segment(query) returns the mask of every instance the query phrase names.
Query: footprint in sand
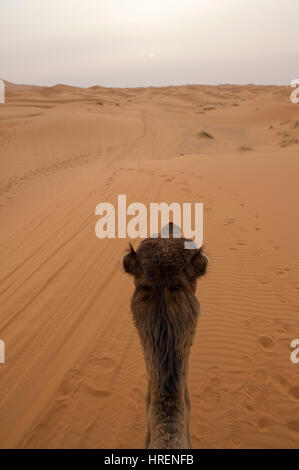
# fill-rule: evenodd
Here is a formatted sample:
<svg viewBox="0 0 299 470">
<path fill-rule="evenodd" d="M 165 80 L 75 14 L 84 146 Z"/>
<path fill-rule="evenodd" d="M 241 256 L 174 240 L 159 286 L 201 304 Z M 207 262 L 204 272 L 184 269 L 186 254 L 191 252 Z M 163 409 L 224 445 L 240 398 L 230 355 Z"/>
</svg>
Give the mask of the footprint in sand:
<svg viewBox="0 0 299 470">
<path fill-rule="evenodd" d="M 256 397 L 261 391 L 260 387 L 258 386 L 254 383 L 247 383 L 244 389 L 247 394 L 252 397 Z"/>
<path fill-rule="evenodd" d="M 269 352 L 273 351 L 274 347 L 274 343 L 273 339 L 269 336 L 263 335 L 259 335 L 258 338 L 258 342 L 261 347 L 264 351 Z"/>
<path fill-rule="evenodd" d="M 263 391 L 263 389 L 260 389 L 256 384 L 252 383 L 246 385 L 245 390 L 244 390 L 247 396 L 244 402 L 244 406 L 247 410 L 251 412 L 255 412 L 260 411 L 267 412 L 269 407 L 269 403 L 267 399 L 267 397 Z"/>
<path fill-rule="evenodd" d="M 209 386 L 207 386 L 200 392 L 201 393 L 194 395 L 200 399 L 201 406 L 206 410 L 210 410 L 216 408 L 219 403 L 221 399 L 221 395 L 219 392 L 215 391 L 213 387 Z"/>
<path fill-rule="evenodd" d="M 234 447 L 240 447 L 243 443 L 243 438 L 246 434 L 254 429 L 254 426 L 249 422 L 245 421 L 241 421 L 238 413 L 234 410 L 229 410 L 227 413 L 227 435 L 228 439 L 232 442 Z"/>
<path fill-rule="evenodd" d="M 210 383 L 212 387 L 219 388 L 222 382 L 220 378 L 216 377 L 213 377 L 210 382 Z"/>
<path fill-rule="evenodd" d="M 48 424 L 49 422 L 51 427 L 52 428 L 62 422 L 64 422 L 68 409 L 67 400 L 63 400 L 65 401 L 57 401 L 57 402 L 53 410 L 51 409 L 46 419 Z"/>
<path fill-rule="evenodd" d="M 207 370 L 208 375 L 213 375 L 214 377 L 215 373 L 218 377 L 221 374 L 222 370 L 220 367 L 216 366 L 213 366 Z M 213 378 L 212 379 L 213 381 Z"/>
<path fill-rule="evenodd" d="M 195 432 L 194 436 L 196 440 L 197 438 L 199 441 L 206 437 L 207 435 L 211 433 L 211 427 L 208 425 L 204 423 L 199 423 L 201 424 L 197 424 L 195 428 Z"/>
<path fill-rule="evenodd" d="M 140 404 L 145 402 L 145 397 L 144 393 L 140 388 L 136 387 L 135 388 L 131 390 L 130 395 L 131 399 L 136 403 Z"/>
<path fill-rule="evenodd" d="M 259 369 L 255 374 L 255 378 L 260 382 L 264 384 L 269 382 L 269 372 L 265 369 Z"/>
<path fill-rule="evenodd" d="M 274 423 L 274 422 L 271 418 L 267 416 L 262 416 L 264 417 L 259 418 L 258 423 L 258 430 L 261 432 L 267 432 L 269 429 Z"/>
<path fill-rule="evenodd" d="M 51 432 L 51 429 L 47 424 L 43 423 L 38 423 L 40 424 L 36 425 L 31 435 L 27 441 L 26 446 L 33 449 L 38 449 L 43 447 L 47 441 Z"/>
<path fill-rule="evenodd" d="M 99 389 L 90 385 L 90 384 L 85 383 L 79 388 L 88 394 L 88 395 L 96 397 L 108 397 L 111 393 L 107 390 L 103 389 Z"/>
<path fill-rule="evenodd" d="M 82 376 L 81 372 L 77 369 L 73 369 L 69 370 L 64 379 L 59 389 L 63 396 L 68 396 L 72 394 L 77 388 L 80 383 Z"/>
<path fill-rule="evenodd" d="M 289 386 L 289 382 L 288 381 L 285 377 L 280 374 L 274 374 L 273 377 L 275 383 L 277 387 L 280 391 L 282 393 L 286 393 L 287 390 Z"/>
<path fill-rule="evenodd" d="M 235 222 L 235 218 L 226 218 L 224 222 L 224 225 L 227 225 L 225 226 L 233 224 Z"/>
<path fill-rule="evenodd" d="M 209 383 L 197 396 L 202 400 L 201 403 L 204 409 L 210 410 L 211 409 L 215 408 L 221 400 L 221 391 L 222 393 L 221 386 L 222 382 L 220 378 L 215 376 L 210 379 Z"/>
<path fill-rule="evenodd" d="M 280 270 L 276 271 L 276 274 L 279 275 L 284 275 L 285 273 L 285 271 L 283 270 Z"/>
<path fill-rule="evenodd" d="M 257 275 L 256 277 L 255 275 L 255 280 L 261 284 L 266 285 L 264 284 L 269 284 L 270 280 L 265 276 L 261 275 Z"/>
<path fill-rule="evenodd" d="M 290 434 L 293 438 L 298 439 L 299 435 L 299 421 L 292 420 L 287 423 L 287 427 Z"/>
<path fill-rule="evenodd" d="M 261 328 L 270 327 L 272 326 L 272 322 L 271 321 L 259 316 L 254 316 L 256 317 L 252 317 L 245 321 L 246 326 L 250 327 Z"/>
<path fill-rule="evenodd" d="M 291 304 L 291 303 L 280 295 L 278 294 L 276 294 L 277 299 L 278 299 L 281 304 Z"/>
<path fill-rule="evenodd" d="M 299 401 L 299 386 L 293 386 L 291 387 L 290 387 L 288 392 L 290 397 L 297 401 Z"/>
<path fill-rule="evenodd" d="M 99 357 L 95 356 L 97 357 L 92 357 L 89 361 L 89 365 L 93 365 L 98 366 L 105 369 L 109 369 L 113 367 L 114 363 L 114 361 L 112 358 L 108 357 Z"/>
</svg>

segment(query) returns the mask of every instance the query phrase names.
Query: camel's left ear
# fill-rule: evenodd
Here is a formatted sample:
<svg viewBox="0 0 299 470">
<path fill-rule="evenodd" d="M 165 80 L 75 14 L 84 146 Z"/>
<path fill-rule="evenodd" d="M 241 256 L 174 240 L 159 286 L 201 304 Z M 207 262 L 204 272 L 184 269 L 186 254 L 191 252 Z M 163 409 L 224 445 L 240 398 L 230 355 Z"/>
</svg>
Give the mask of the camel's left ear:
<svg viewBox="0 0 299 470">
<path fill-rule="evenodd" d="M 209 260 L 207 256 L 207 254 L 206 256 L 200 248 L 195 255 L 193 257 L 191 262 L 196 276 L 198 277 L 204 275 L 206 271 Z"/>
<path fill-rule="evenodd" d="M 122 265 L 124 269 L 128 274 L 135 275 L 139 272 L 140 266 L 136 253 L 134 249 L 130 243 L 130 251 L 126 252 L 123 256 L 121 260 Z"/>
</svg>

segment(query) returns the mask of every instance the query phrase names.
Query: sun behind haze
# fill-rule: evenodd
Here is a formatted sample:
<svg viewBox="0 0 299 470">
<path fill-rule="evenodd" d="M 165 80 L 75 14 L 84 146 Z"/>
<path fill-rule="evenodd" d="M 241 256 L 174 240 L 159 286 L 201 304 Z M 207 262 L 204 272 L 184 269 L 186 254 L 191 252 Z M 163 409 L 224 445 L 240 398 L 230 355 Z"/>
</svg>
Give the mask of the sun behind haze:
<svg viewBox="0 0 299 470">
<path fill-rule="evenodd" d="M 124 87 L 197 83 L 217 84 L 228 83 L 289 84 L 298 74 L 298 54 L 296 49 L 298 37 L 298 0 L 184 0 L 153 0 L 149 1 L 131 0 L 14 0 L 1 0 L 0 7 L 1 36 L 0 47 L 0 77 L 14 82 L 50 85 L 61 82 L 81 86 L 99 85 Z"/>
</svg>

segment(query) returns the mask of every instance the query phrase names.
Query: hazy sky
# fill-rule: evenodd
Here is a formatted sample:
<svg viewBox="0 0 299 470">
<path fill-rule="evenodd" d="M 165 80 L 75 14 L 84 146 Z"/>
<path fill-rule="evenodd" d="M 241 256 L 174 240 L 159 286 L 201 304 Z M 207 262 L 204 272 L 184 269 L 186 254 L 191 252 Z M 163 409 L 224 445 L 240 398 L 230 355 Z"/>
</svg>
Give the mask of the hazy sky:
<svg viewBox="0 0 299 470">
<path fill-rule="evenodd" d="M 288 84 L 294 79 L 299 77 L 299 0 L 0 0 L 0 77 L 18 83 L 32 83 L 46 85 L 61 83 L 83 86 L 97 85 L 112 86 L 139 86 L 193 83 L 229 83 Z"/>
</svg>

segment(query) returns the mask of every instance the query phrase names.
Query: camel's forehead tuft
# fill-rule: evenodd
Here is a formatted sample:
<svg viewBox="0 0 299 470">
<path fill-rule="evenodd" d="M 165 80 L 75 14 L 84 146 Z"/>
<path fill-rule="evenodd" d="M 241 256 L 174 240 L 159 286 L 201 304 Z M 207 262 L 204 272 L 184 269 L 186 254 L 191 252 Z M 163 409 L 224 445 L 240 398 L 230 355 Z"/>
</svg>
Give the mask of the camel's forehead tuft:
<svg viewBox="0 0 299 470">
<path fill-rule="evenodd" d="M 137 250 L 138 259 L 139 259 L 141 263 L 143 259 L 167 259 L 175 261 L 177 257 L 182 258 L 180 259 L 184 260 L 189 257 L 186 249 L 185 251 L 184 243 L 185 239 L 181 238 L 165 238 L 159 237 L 157 238 L 150 238 L 146 239 L 142 242 Z"/>
<path fill-rule="evenodd" d="M 163 238 L 159 237 L 157 238 L 150 238 L 143 241 L 137 250 L 137 254 L 138 260 L 150 278 L 158 278 L 171 276 L 188 263 L 191 259 L 193 250 L 187 250 L 184 246 L 185 238 Z"/>
</svg>

